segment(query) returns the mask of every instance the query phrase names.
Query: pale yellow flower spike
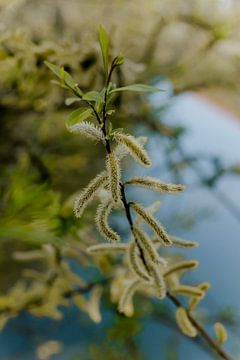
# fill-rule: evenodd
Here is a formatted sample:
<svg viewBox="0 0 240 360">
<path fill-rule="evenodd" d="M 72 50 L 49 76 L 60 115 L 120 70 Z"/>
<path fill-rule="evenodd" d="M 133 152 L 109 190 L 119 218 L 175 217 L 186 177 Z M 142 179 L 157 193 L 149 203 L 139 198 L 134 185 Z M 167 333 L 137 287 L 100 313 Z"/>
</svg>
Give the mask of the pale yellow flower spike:
<svg viewBox="0 0 240 360">
<path fill-rule="evenodd" d="M 212 285 L 208 282 L 204 282 L 196 286 L 204 293 L 200 296 L 194 296 L 189 299 L 188 306 L 189 311 L 193 311 L 204 297 L 205 297 L 207 291 L 211 286 Z"/>
<path fill-rule="evenodd" d="M 196 329 L 191 322 L 186 311 L 183 307 L 179 307 L 176 312 L 176 321 L 179 327 L 184 334 L 190 337 L 194 337 L 197 336 L 197 331 Z"/>
<path fill-rule="evenodd" d="M 162 241 L 163 245 L 168 246 L 169 246 L 173 243 L 172 242 L 170 238 L 165 230 L 159 222 L 153 217 L 149 211 L 139 204 L 135 203 L 132 203 L 131 206 L 136 212 L 150 227 L 155 233 Z"/>
<path fill-rule="evenodd" d="M 128 245 L 126 244 L 120 243 L 122 244 L 111 244 L 108 243 L 104 244 L 99 244 L 90 246 L 85 250 L 90 254 L 94 254 L 113 253 L 119 253 L 117 252 L 123 253 L 127 251 Z"/>
<path fill-rule="evenodd" d="M 133 296 L 136 291 L 138 290 L 142 283 L 140 280 L 136 279 L 134 280 L 132 280 L 125 288 L 121 296 L 119 301 L 118 308 L 119 312 L 123 313 L 128 316 L 131 316 L 132 314 L 133 313 L 129 312 L 129 306 L 130 304 L 130 309 L 133 309 L 131 305 Z"/>
<path fill-rule="evenodd" d="M 227 331 L 226 330 L 224 326 L 219 322 L 217 322 L 216 324 L 215 322 L 214 328 L 218 343 L 221 344 L 227 341 L 228 337 Z"/>
<path fill-rule="evenodd" d="M 173 289 L 174 293 L 177 293 L 184 296 L 201 296 L 205 293 L 197 287 L 186 285 L 179 285 Z"/>
<path fill-rule="evenodd" d="M 142 187 L 147 188 L 154 191 L 166 193 L 170 193 L 174 194 L 185 190 L 184 186 L 180 184 L 170 184 L 162 182 L 156 178 L 150 177 L 134 177 L 125 182 L 125 184 L 129 184 L 136 185 Z"/>
<path fill-rule="evenodd" d="M 195 248 L 199 246 L 199 244 L 197 242 L 188 240 L 184 240 L 180 238 L 174 236 L 170 236 L 172 242 L 172 246 L 183 248 Z"/>
<path fill-rule="evenodd" d="M 120 238 L 118 234 L 110 228 L 110 227 L 108 223 L 108 218 L 112 208 L 112 200 L 111 200 L 100 204 L 97 209 L 96 217 L 96 221 L 97 227 L 101 235 L 107 239 L 108 240 L 114 242 L 119 240 Z"/>
<path fill-rule="evenodd" d="M 143 267 L 140 261 L 138 253 L 138 249 L 135 241 L 133 240 L 130 244 L 128 248 L 128 258 L 129 266 L 133 273 L 135 273 L 138 277 L 144 281 L 150 281 L 150 278 L 146 272 L 145 272 Z"/>
<path fill-rule="evenodd" d="M 70 132 L 75 133 L 79 133 L 79 134 L 88 138 L 92 140 L 105 142 L 103 141 L 105 141 L 103 133 L 101 129 L 97 126 L 92 123 L 86 121 L 82 121 L 82 122 L 67 127 Z"/>
<path fill-rule="evenodd" d="M 125 146 L 129 153 L 135 161 L 144 166 L 147 167 L 151 166 L 151 161 L 147 153 L 137 140 L 136 138 L 131 135 L 122 133 L 115 133 L 114 136 L 115 140 L 119 143 Z"/>
<path fill-rule="evenodd" d="M 134 224 L 133 231 L 134 237 L 135 237 L 139 244 L 139 245 L 147 255 L 147 259 L 149 258 L 152 262 L 157 264 L 161 264 L 162 262 L 152 242 L 148 235 L 139 227 L 135 225 Z"/>
<path fill-rule="evenodd" d="M 154 280 L 154 284 L 155 284 L 158 295 L 160 299 L 163 299 L 166 295 L 166 285 L 162 274 L 161 273 L 159 266 L 155 265 L 156 264 L 152 264 L 148 267 L 150 267 L 151 274 Z"/>
<path fill-rule="evenodd" d="M 164 276 L 166 277 L 170 275 L 175 272 L 184 271 L 192 269 L 195 269 L 199 264 L 199 262 L 195 260 L 187 260 L 185 261 L 181 261 L 171 266 L 164 272 Z"/>
<path fill-rule="evenodd" d="M 127 147 L 120 143 L 114 148 L 113 152 L 120 162 L 124 157 L 128 155 L 128 152 Z M 144 146 L 147 141 L 147 137 L 142 136 L 137 138 L 136 139 L 140 146 Z"/>
<path fill-rule="evenodd" d="M 114 153 L 112 153 L 107 155 L 106 165 L 108 176 L 109 182 L 109 186 L 112 196 L 114 202 L 117 203 L 121 202 L 121 198 L 120 179 L 120 171 L 121 173 L 119 162 Z"/>
<path fill-rule="evenodd" d="M 84 188 L 78 196 L 75 201 L 74 208 L 74 212 L 76 217 L 81 217 L 82 214 L 86 207 L 93 199 L 97 194 L 100 189 L 106 185 L 108 177 L 105 171 L 104 171 L 99 174 L 92 180 L 90 182 L 87 187 Z"/>
</svg>

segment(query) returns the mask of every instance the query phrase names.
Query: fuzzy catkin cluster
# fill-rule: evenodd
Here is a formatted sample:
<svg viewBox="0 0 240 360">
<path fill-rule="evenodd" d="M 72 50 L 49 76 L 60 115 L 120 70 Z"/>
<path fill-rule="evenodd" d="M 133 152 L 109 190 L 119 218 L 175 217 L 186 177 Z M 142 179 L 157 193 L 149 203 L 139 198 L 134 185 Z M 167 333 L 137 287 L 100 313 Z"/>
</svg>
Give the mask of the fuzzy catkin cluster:
<svg viewBox="0 0 240 360">
<path fill-rule="evenodd" d="M 171 291 L 174 295 L 181 295 L 189 298 L 189 311 L 193 311 L 197 305 L 203 298 L 209 287 L 208 283 L 192 286 L 182 283 L 181 278 L 187 271 L 195 269 L 199 263 L 194 260 L 184 260 L 175 262 L 172 258 L 165 258 L 162 250 L 166 247 L 172 247 L 193 248 L 199 245 L 195 242 L 183 240 L 169 234 L 154 214 L 159 208 L 159 201 L 147 207 L 137 203 L 123 201 L 122 189 L 131 185 L 139 186 L 160 193 L 176 194 L 185 190 L 183 185 L 165 183 L 153 177 L 134 177 L 121 184 L 121 160 L 128 154 L 138 163 L 145 167 L 151 165 L 151 161 L 147 152 L 143 147 L 144 139 L 139 139 L 123 132 L 115 132 L 112 138 L 112 142 L 116 142 L 116 146 L 106 157 L 106 167 L 100 174 L 96 176 L 80 194 L 75 203 L 75 214 L 80 217 L 87 205 L 96 197 L 102 198 L 97 208 L 95 219 L 99 233 L 109 242 L 91 246 L 87 249 L 89 254 L 116 253 L 122 254 L 127 258 L 126 281 L 118 300 L 118 310 L 128 316 L 134 312 L 133 297 L 137 291 L 149 292 L 162 300 L 166 295 L 167 291 Z M 109 216 L 111 211 L 118 208 L 126 212 L 127 205 L 131 218 L 136 220 L 131 226 L 131 239 L 128 243 L 120 241 L 120 235 L 109 225 Z M 176 321 L 183 333 L 189 336 L 197 336 L 197 331 L 189 320 L 186 309 L 179 308 L 176 314 Z M 142 225 L 147 226 L 150 232 L 145 231 Z M 101 138 L 98 134 L 99 127 L 96 134 L 96 140 Z M 79 131 L 80 127 L 74 127 Z"/>
</svg>

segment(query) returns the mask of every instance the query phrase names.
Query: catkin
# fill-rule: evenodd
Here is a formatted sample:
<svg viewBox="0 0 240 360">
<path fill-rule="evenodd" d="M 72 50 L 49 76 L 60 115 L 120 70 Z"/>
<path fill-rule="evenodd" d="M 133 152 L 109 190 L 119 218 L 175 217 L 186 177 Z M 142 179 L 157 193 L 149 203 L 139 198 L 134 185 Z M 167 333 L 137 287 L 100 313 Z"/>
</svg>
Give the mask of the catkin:
<svg viewBox="0 0 240 360">
<path fill-rule="evenodd" d="M 128 261 L 130 269 L 141 279 L 145 281 L 149 281 L 150 279 L 150 278 L 144 270 L 143 266 L 140 262 L 139 260 L 138 249 L 135 241 L 133 241 L 129 244 L 128 253 Z"/>
<path fill-rule="evenodd" d="M 173 289 L 174 292 L 184 296 L 202 296 L 204 292 L 200 289 L 197 287 L 185 285 L 179 285 Z"/>
<path fill-rule="evenodd" d="M 135 177 L 125 182 L 125 184 L 129 184 L 136 185 L 142 187 L 147 188 L 154 191 L 161 192 L 165 192 L 174 194 L 185 190 L 185 186 L 178 184 L 172 184 L 164 183 L 155 178 L 151 177 Z"/>
<path fill-rule="evenodd" d="M 127 157 L 128 152 L 127 148 L 122 144 L 118 144 L 114 149 L 113 151 L 115 155 L 118 159 L 119 161 L 123 159 L 126 155 Z M 147 137 L 142 136 L 137 138 L 136 137 L 137 142 L 142 146 L 147 142 Z"/>
<path fill-rule="evenodd" d="M 97 227 L 101 235 L 106 238 L 106 239 L 114 242 L 119 240 L 119 236 L 116 232 L 111 229 L 108 223 L 108 218 L 112 208 L 112 200 L 111 200 L 100 204 L 97 209 L 96 216 L 96 221 Z"/>
<path fill-rule="evenodd" d="M 170 236 L 172 242 L 172 246 L 183 248 L 195 248 L 199 246 L 199 244 L 197 242 L 188 240 L 184 240 L 174 236 Z"/>
<path fill-rule="evenodd" d="M 188 306 L 189 311 L 193 311 L 200 302 L 205 296 L 207 291 L 211 286 L 209 282 L 204 282 L 196 286 L 204 293 L 200 296 L 194 296 L 189 299 Z"/>
<path fill-rule="evenodd" d="M 158 295 L 160 299 L 163 299 L 166 295 L 166 285 L 164 279 L 160 270 L 159 266 L 155 265 L 150 265 L 150 268 L 151 274 L 154 280 L 154 284 L 155 284 Z"/>
<path fill-rule="evenodd" d="M 95 286 L 92 291 L 91 295 L 87 302 L 85 304 L 85 309 L 88 313 L 91 319 L 96 323 L 102 322 L 101 321 L 100 302 L 103 290 L 102 287 L 95 285 Z"/>
<path fill-rule="evenodd" d="M 161 260 L 154 246 L 149 237 L 141 228 L 134 225 L 133 229 L 133 233 L 136 240 L 139 245 L 147 256 L 152 262 L 157 264 L 161 264 Z"/>
<path fill-rule="evenodd" d="M 92 123 L 86 121 L 82 121 L 82 122 L 69 126 L 67 126 L 67 127 L 70 132 L 77 133 L 86 137 L 92 140 L 100 141 L 104 141 L 104 136 L 102 130 L 97 126 Z"/>
<path fill-rule="evenodd" d="M 191 322 L 186 311 L 183 307 L 179 307 L 176 312 L 176 321 L 179 327 L 184 334 L 190 337 L 194 337 L 197 336 L 197 331 L 196 329 Z"/>
<path fill-rule="evenodd" d="M 149 212 L 140 205 L 135 203 L 131 203 L 131 206 L 136 212 L 151 228 L 155 233 L 162 241 L 163 245 L 168 246 L 169 246 L 173 243 L 172 242 L 170 238 L 165 230 L 159 222 L 152 216 L 150 212 Z"/>
<path fill-rule="evenodd" d="M 198 285 L 198 286 L 202 291 L 206 292 L 211 286 L 212 285 L 208 282 L 204 282 Z"/>
<path fill-rule="evenodd" d="M 134 294 L 142 284 L 140 280 L 136 279 L 138 280 L 134 280 L 127 286 L 126 286 L 120 298 L 118 306 L 118 309 L 120 313 L 125 313 L 125 309 L 127 305 L 131 302 Z"/>
<path fill-rule="evenodd" d="M 150 205 L 146 207 L 146 210 L 151 214 L 153 214 L 158 211 L 161 205 L 161 202 L 159 201 L 157 201 L 155 202 Z M 141 217 L 137 216 L 136 222 L 137 224 L 141 224 L 143 221 L 143 219 Z"/>
<path fill-rule="evenodd" d="M 218 340 L 219 344 L 221 344 L 227 341 L 228 337 L 227 331 L 226 330 L 224 326 L 219 322 L 217 322 L 216 324 L 215 322 L 214 328 L 217 339 L 217 342 Z"/>
<path fill-rule="evenodd" d="M 151 161 L 147 153 L 137 140 L 136 138 L 131 135 L 126 134 L 122 133 L 115 133 L 114 135 L 114 139 L 119 143 L 125 146 L 129 153 L 135 161 L 146 167 L 151 166 Z"/>
<path fill-rule="evenodd" d="M 84 188 L 78 196 L 75 201 L 74 208 L 74 212 L 76 217 L 81 217 L 82 214 L 87 205 L 90 203 L 101 188 L 106 185 L 108 177 L 105 171 L 104 171 L 99 174 L 92 180 L 90 182 L 87 187 Z"/>
<path fill-rule="evenodd" d="M 100 254 L 104 253 L 119 252 L 125 253 L 128 247 L 128 245 L 126 244 L 112 244 L 106 243 L 108 244 L 99 244 L 90 246 L 86 249 L 88 253 L 92 254 L 96 254 L 100 253 Z"/>
<path fill-rule="evenodd" d="M 171 266 L 164 272 L 164 276 L 166 277 L 172 274 L 172 273 L 182 271 L 196 268 L 198 265 L 199 264 L 198 261 L 192 260 L 188 260 L 179 262 L 178 263 Z"/>
<path fill-rule="evenodd" d="M 120 178 L 120 167 L 119 162 L 114 153 L 111 153 L 107 155 L 107 157 L 106 166 L 108 175 L 109 183 L 109 185 L 113 200 L 115 203 L 119 203 L 121 200 Z"/>
</svg>

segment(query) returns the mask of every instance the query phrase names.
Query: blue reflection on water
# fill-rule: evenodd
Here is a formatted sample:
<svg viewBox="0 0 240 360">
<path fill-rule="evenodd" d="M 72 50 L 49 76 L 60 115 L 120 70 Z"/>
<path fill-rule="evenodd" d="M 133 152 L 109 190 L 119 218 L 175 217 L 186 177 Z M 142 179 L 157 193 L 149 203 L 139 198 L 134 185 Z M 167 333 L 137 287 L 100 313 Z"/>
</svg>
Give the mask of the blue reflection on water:
<svg viewBox="0 0 240 360">
<path fill-rule="evenodd" d="M 212 288 L 203 304 L 210 315 L 225 307 L 231 307 L 238 318 L 240 313 L 240 288 L 239 284 L 240 264 L 239 258 L 240 250 L 240 222 L 218 195 L 218 191 L 229 199 L 238 212 L 240 208 L 240 177 L 224 176 L 217 184 L 215 190 L 200 186 L 193 186 L 200 180 L 194 171 L 187 170 L 183 177 L 184 184 L 188 184 L 186 193 L 176 198 L 164 197 L 161 219 L 169 229 L 175 228 L 175 233 L 187 238 L 196 240 L 200 243 L 200 247 L 187 253 L 189 257 L 194 257 L 200 261 L 200 267 L 191 277 L 191 281 L 199 282 L 207 280 L 211 282 Z M 219 109 L 215 106 L 192 94 L 183 94 L 177 98 L 164 115 L 164 119 L 168 124 L 185 126 L 187 130 L 181 143 L 185 154 L 191 155 L 200 153 L 207 156 L 219 156 L 226 167 L 240 162 L 240 121 L 230 114 Z M 159 349 L 157 324 L 149 323 L 146 329 L 144 346 L 151 359 L 155 359 Z M 175 222 L 176 218 L 171 220 L 171 208 L 180 213 L 197 214 L 203 212 L 204 218 L 189 229 L 183 229 Z M 199 350 L 187 340 L 181 343 L 180 359 L 192 359 L 199 360 L 212 358 L 201 350 Z M 169 179 L 168 174 L 164 173 L 163 159 L 158 149 L 160 140 L 154 136 L 150 143 L 150 148 L 155 154 L 155 172 L 153 168 L 152 174 L 158 176 L 162 173 L 162 178 Z M 229 351 L 240 350 L 239 336 L 230 333 L 230 340 L 226 346 Z M 202 168 L 205 173 L 210 169 L 203 163 Z M 155 95 L 153 102 L 158 106 L 158 99 Z"/>
</svg>

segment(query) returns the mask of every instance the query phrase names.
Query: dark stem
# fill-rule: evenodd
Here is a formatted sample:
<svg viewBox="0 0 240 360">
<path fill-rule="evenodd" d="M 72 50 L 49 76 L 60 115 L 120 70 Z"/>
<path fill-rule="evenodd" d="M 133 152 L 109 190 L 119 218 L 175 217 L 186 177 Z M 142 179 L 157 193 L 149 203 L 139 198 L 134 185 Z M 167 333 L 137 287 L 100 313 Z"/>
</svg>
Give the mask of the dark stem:
<svg viewBox="0 0 240 360">
<path fill-rule="evenodd" d="M 205 330 L 199 323 L 191 314 L 187 309 L 185 309 L 190 320 L 193 325 L 198 331 L 198 332 L 206 341 L 213 350 L 222 358 L 226 360 L 232 360 L 219 345 L 219 344 L 213 341 L 212 339 Z M 167 296 L 176 307 L 183 307 L 183 306 L 179 300 L 174 296 L 171 293 L 167 292 Z"/>
<path fill-rule="evenodd" d="M 121 191 L 122 199 L 125 210 L 126 216 L 130 226 L 131 230 L 133 229 L 133 221 L 131 216 L 130 207 L 129 203 L 127 202 L 125 192 L 125 188 L 123 184 L 121 182 L 120 187 L 121 185 Z"/>
<path fill-rule="evenodd" d="M 102 130 L 105 138 L 106 146 L 106 150 L 109 155 L 111 152 L 110 144 L 109 140 L 107 136 L 107 100 L 108 90 L 111 79 L 112 74 L 114 69 L 115 69 L 114 63 L 115 59 L 114 59 L 111 64 L 110 70 L 106 81 L 106 87 L 104 95 L 104 101 L 102 113 L 102 120 L 103 118 L 102 125 Z"/>
</svg>

